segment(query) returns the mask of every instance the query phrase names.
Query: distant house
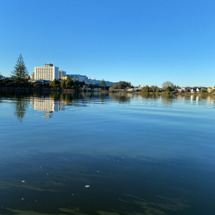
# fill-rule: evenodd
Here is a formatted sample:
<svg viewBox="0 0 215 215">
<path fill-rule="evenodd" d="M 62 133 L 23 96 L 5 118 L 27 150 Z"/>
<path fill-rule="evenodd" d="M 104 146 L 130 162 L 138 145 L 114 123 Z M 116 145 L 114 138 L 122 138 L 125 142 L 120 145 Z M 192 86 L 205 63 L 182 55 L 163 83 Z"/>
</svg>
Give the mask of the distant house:
<svg viewBox="0 0 215 215">
<path fill-rule="evenodd" d="M 186 93 L 191 91 L 191 88 L 189 87 L 185 87 L 181 88 L 183 93 L 184 91 Z"/>
<path fill-rule="evenodd" d="M 191 89 L 190 93 L 191 92 L 192 93 L 196 93 L 196 89 Z"/>
<path fill-rule="evenodd" d="M 182 90 L 182 92 L 187 92 L 187 88 L 185 87 L 183 87 Z"/>
<path fill-rule="evenodd" d="M 133 91 L 141 91 L 143 89 L 140 87 L 137 87 L 133 88 Z"/>
<path fill-rule="evenodd" d="M 183 91 L 183 89 L 179 88 L 177 89 L 176 89 L 178 93 L 182 93 Z"/>
<path fill-rule="evenodd" d="M 215 87 L 209 87 L 208 89 L 207 87 L 207 92 L 209 93 L 213 93 L 211 92 L 215 91 Z"/>
<path fill-rule="evenodd" d="M 125 91 L 129 92 L 134 92 L 141 91 L 143 89 L 140 87 L 133 87 L 135 88 L 130 88 Z"/>
<path fill-rule="evenodd" d="M 127 92 L 132 92 L 133 90 L 133 88 L 129 88 L 128 90 L 127 88 Z"/>
<path fill-rule="evenodd" d="M 199 93 L 200 93 L 202 89 L 200 88 L 196 88 L 196 92 Z"/>
</svg>

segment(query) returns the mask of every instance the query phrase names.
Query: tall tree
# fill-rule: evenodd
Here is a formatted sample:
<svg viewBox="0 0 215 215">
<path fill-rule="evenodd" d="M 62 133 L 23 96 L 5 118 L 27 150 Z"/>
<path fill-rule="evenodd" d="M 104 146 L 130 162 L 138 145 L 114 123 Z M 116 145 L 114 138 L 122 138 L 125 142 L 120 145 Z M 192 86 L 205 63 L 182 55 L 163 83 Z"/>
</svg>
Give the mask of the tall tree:
<svg viewBox="0 0 215 215">
<path fill-rule="evenodd" d="M 14 68 L 14 72 L 13 70 L 12 74 L 15 79 L 21 80 L 28 79 L 28 72 L 23 59 L 22 55 L 20 53 L 20 55 Z"/>
<path fill-rule="evenodd" d="M 150 92 L 150 88 L 147 84 L 146 86 L 142 88 L 142 90 L 143 92 L 148 93 Z"/>
<path fill-rule="evenodd" d="M 126 89 L 126 87 L 131 87 L 131 83 L 124 81 L 120 81 L 119 84 L 119 89 Z"/>
<path fill-rule="evenodd" d="M 167 81 L 162 84 L 162 88 L 165 89 L 168 87 L 174 88 L 173 87 L 173 83 L 169 81 Z"/>
<path fill-rule="evenodd" d="M 49 87 L 50 86 L 55 89 L 60 89 L 61 85 L 60 81 L 55 79 L 49 83 Z"/>
<path fill-rule="evenodd" d="M 74 83 L 73 79 L 72 79 L 68 77 L 67 76 L 66 83 L 66 88 L 68 89 L 72 89 L 74 87 Z"/>
<path fill-rule="evenodd" d="M 105 81 L 103 79 L 100 84 L 101 88 L 104 89 L 105 89 L 106 85 Z"/>
<path fill-rule="evenodd" d="M 61 82 L 61 87 L 62 89 L 66 89 L 66 82 L 67 81 L 63 80 Z"/>
</svg>

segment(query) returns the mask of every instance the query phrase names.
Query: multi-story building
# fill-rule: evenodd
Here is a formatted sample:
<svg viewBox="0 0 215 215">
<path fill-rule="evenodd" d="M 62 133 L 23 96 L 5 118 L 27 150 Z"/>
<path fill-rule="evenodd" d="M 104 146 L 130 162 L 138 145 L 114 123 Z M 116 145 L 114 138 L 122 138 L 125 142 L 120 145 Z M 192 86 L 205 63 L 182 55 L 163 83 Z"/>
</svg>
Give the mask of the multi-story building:
<svg viewBox="0 0 215 215">
<path fill-rule="evenodd" d="M 69 75 L 65 75 L 63 79 L 65 79 L 65 81 L 68 77 L 74 81 L 78 81 L 80 82 L 84 81 L 86 85 L 87 84 L 100 85 L 101 81 L 102 80 L 97 80 L 94 78 L 89 78 L 85 75 L 75 74 L 69 74 L 71 75 L 67 74 Z M 113 84 L 113 82 L 105 81 L 106 86 L 112 86 Z"/>
<path fill-rule="evenodd" d="M 66 72 L 61 70 L 59 70 L 59 68 L 54 66 L 50 63 L 46 63 L 44 67 L 35 67 L 33 73 L 31 77 L 32 81 L 38 81 L 42 80 L 47 81 L 53 81 L 54 79 L 61 80 L 65 80 L 68 78 L 72 79 L 74 81 L 84 82 L 87 84 L 99 85 L 101 84 L 101 80 L 97 80 L 93 78 L 89 78 L 85 75 L 75 74 L 66 75 Z M 113 82 L 105 81 L 106 86 L 112 86 L 113 84 Z"/>
<path fill-rule="evenodd" d="M 65 72 L 61 70 L 60 71 L 58 67 L 52 66 L 54 65 L 50 63 L 46 63 L 44 67 L 36 67 L 35 66 L 34 71 L 32 75 L 32 79 L 35 81 L 40 80 L 53 81 L 55 79 L 62 79 L 62 77 L 66 75 L 66 72 Z"/>
<path fill-rule="evenodd" d="M 65 75 L 74 81 L 79 81 L 80 82 L 84 81 L 86 83 L 88 79 L 88 77 L 84 75 L 75 74 L 71 74 L 69 75 Z"/>
<path fill-rule="evenodd" d="M 66 72 L 61 70 L 59 70 L 59 79 L 64 79 L 62 78 L 66 76 Z"/>
</svg>

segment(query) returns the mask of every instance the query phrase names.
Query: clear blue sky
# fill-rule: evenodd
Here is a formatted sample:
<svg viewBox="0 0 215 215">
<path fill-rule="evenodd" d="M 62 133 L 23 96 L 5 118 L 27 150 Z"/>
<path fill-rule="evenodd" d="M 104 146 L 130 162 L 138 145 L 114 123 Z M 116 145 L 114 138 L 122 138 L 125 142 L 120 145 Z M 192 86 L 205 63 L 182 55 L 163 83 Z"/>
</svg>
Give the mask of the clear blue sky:
<svg viewBox="0 0 215 215">
<path fill-rule="evenodd" d="M 85 0 L 0 0 L 0 73 L 6 76 L 10 75 L 20 53 L 22 54 L 30 75 L 35 66 L 43 66 L 45 62 L 50 62 L 71 74 L 82 74 L 92 78 L 103 79 L 111 81 L 118 81 L 122 80 L 129 81 L 134 85 L 156 85 L 161 86 L 164 81 L 170 81 L 181 86 L 193 85 L 215 86 L 215 0 L 209 0 Z"/>
</svg>

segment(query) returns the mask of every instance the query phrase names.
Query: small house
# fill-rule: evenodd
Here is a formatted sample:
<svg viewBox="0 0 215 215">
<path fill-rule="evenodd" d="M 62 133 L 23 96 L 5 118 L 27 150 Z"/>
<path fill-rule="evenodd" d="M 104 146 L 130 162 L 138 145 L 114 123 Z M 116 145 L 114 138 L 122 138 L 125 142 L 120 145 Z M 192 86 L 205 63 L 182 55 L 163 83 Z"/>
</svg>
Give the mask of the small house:
<svg viewBox="0 0 215 215">
<path fill-rule="evenodd" d="M 199 93 L 201 92 L 201 88 L 196 88 L 196 92 Z"/>
</svg>

